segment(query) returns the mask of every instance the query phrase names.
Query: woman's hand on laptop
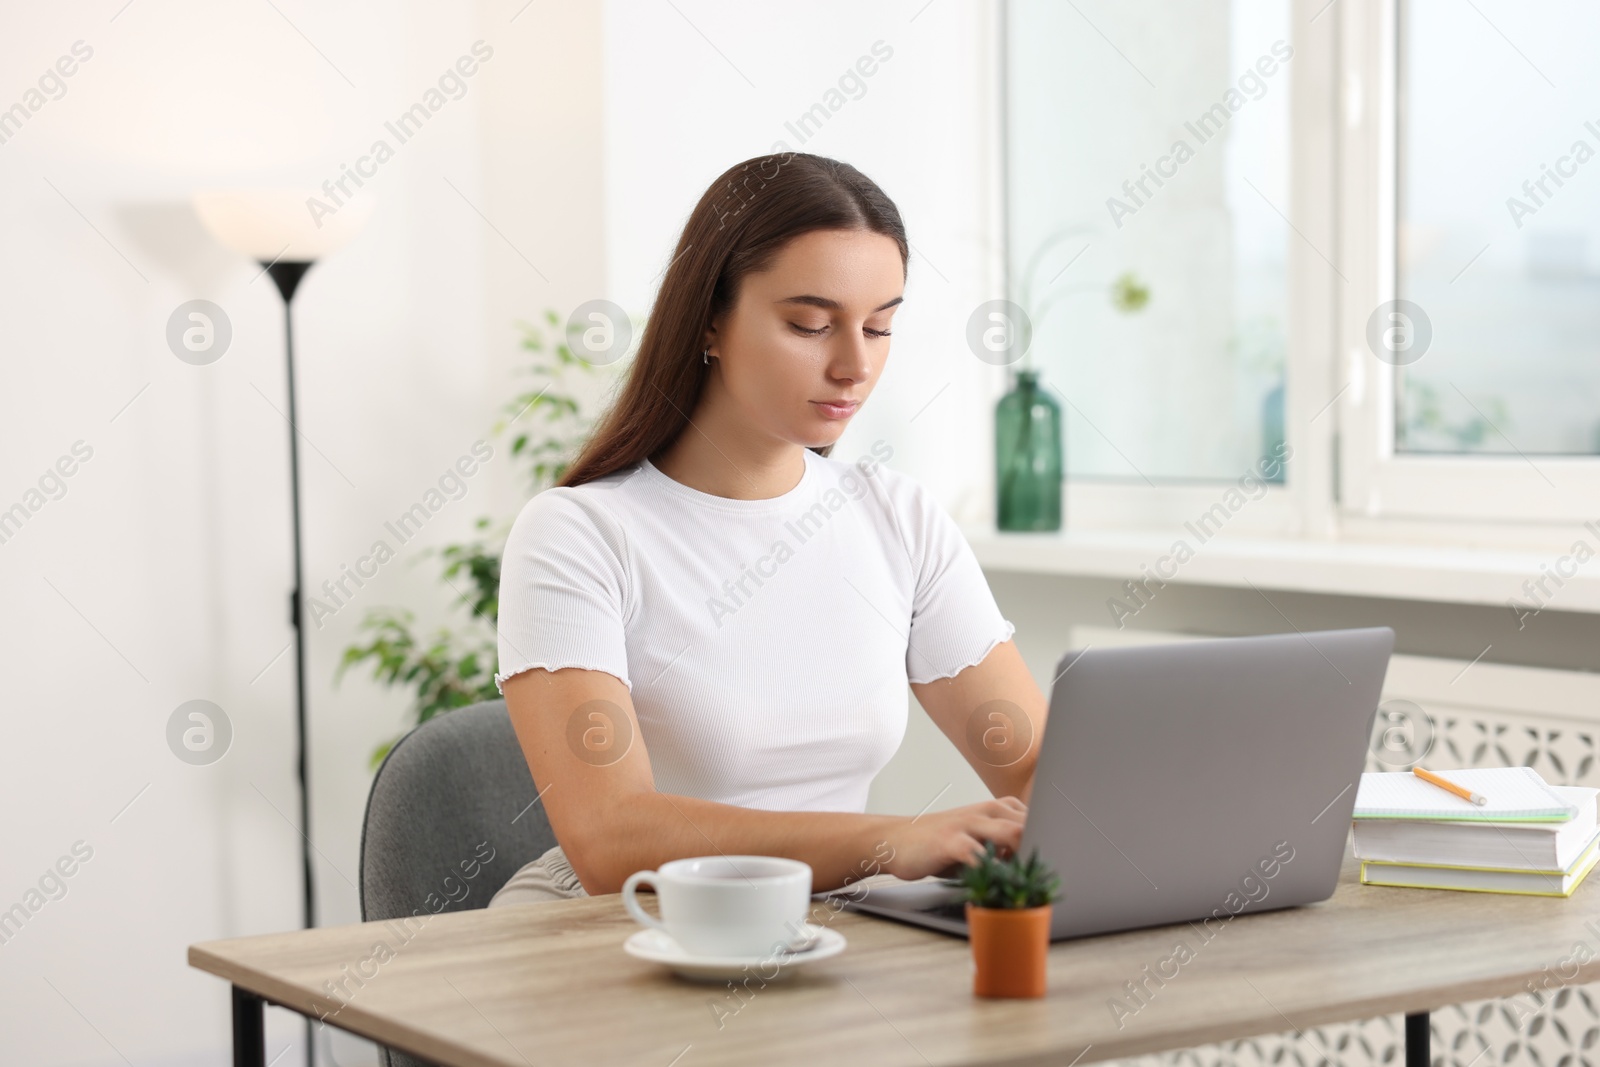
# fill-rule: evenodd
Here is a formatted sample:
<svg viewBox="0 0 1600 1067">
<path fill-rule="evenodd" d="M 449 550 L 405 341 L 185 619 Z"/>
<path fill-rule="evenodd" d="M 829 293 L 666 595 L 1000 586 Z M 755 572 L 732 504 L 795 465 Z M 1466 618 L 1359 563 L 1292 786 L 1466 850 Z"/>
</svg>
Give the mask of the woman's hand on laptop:
<svg viewBox="0 0 1600 1067">
<path fill-rule="evenodd" d="M 1000 856 L 1009 856 L 1019 848 L 1027 806 L 1015 796 L 1004 796 L 969 805 L 904 818 L 888 832 L 887 838 L 893 849 L 893 857 L 885 865 L 885 872 L 904 880 L 916 880 L 927 876 L 952 877 L 962 866 L 982 855 L 986 841 L 994 841 Z"/>
</svg>

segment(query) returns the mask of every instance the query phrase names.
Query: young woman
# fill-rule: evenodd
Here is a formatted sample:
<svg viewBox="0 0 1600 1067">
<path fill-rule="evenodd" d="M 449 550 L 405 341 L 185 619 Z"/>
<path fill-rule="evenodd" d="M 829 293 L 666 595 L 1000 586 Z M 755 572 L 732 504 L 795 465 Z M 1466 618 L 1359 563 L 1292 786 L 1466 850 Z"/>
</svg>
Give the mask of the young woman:
<svg viewBox="0 0 1600 1067">
<path fill-rule="evenodd" d="M 517 872 L 490 906 L 616 892 L 629 874 L 680 857 L 720 853 L 780 855 L 809 863 L 817 892 L 879 872 L 907 879 L 953 872 L 992 840 L 1004 855 L 1018 848 L 1046 707 L 970 550 L 954 523 L 914 481 L 882 465 L 893 444 L 879 440 L 856 461 L 831 456 L 833 446 L 882 375 L 906 276 L 908 244 L 896 206 L 855 167 L 811 154 L 780 154 L 739 163 L 710 185 L 686 223 L 620 395 L 559 485 L 533 497 L 517 518 L 502 559 L 498 682 L 559 845 Z M 913 817 L 865 814 L 869 783 L 899 747 L 907 724 L 906 685 L 997 798 Z"/>
</svg>

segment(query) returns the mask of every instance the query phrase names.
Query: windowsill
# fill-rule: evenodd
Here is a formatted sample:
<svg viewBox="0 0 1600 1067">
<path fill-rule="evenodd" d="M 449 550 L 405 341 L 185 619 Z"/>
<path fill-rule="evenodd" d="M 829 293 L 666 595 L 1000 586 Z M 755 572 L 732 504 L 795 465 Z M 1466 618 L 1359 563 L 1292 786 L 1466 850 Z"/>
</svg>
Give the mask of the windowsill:
<svg viewBox="0 0 1600 1067">
<path fill-rule="evenodd" d="M 1439 546 L 1280 538 L 1217 537 L 1200 545 L 1194 537 L 1185 537 L 1195 554 L 1173 572 L 1172 562 L 1161 565 L 1174 583 L 1301 592 L 1330 595 L 1386 598 L 1505 607 L 1510 598 L 1531 609 L 1542 599 L 1549 610 L 1600 613 L 1600 560 L 1579 565 L 1570 557 L 1561 566 L 1578 571 L 1558 588 L 1554 576 L 1547 581 L 1548 596 L 1524 590 L 1523 584 L 1551 572 L 1565 554 Z M 998 533 L 992 529 L 965 530 L 980 564 L 989 571 L 1137 580 L 1156 571 L 1156 563 L 1171 552 L 1175 539 L 1171 533 L 1156 531 L 1072 531 L 1049 534 Z"/>
</svg>

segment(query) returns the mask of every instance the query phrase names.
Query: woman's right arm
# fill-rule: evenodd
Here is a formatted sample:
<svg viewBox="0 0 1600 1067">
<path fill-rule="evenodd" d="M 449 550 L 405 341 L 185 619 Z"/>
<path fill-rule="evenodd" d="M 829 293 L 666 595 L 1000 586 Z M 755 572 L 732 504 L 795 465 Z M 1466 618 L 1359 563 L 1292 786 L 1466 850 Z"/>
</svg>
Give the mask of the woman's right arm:
<svg viewBox="0 0 1600 1067">
<path fill-rule="evenodd" d="M 657 792 L 628 688 L 615 676 L 599 670 L 534 668 L 518 673 L 501 684 L 511 719 L 556 836 L 586 891 L 592 895 L 617 892 L 629 874 L 679 858 L 720 853 L 782 856 L 804 861 L 813 868 L 813 891 L 832 890 L 881 871 L 912 881 L 930 874 L 947 875 L 982 852 L 984 841 L 993 840 L 1003 855 L 1019 848 L 1026 806 L 1013 796 L 911 817 L 845 812 L 775 812 Z"/>
</svg>

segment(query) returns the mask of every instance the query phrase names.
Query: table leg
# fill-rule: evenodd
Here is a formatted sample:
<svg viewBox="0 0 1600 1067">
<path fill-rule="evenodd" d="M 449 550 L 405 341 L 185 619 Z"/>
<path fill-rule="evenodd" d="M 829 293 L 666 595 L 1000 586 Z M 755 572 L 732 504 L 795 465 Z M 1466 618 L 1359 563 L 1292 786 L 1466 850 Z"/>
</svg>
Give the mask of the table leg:
<svg viewBox="0 0 1600 1067">
<path fill-rule="evenodd" d="M 233 1067 L 265 1067 L 264 1008 L 263 999 L 242 989 L 235 984 L 232 988 Z"/>
<path fill-rule="evenodd" d="M 1405 1043 L 1406 1067 L 1430 1067 L 1431 1054 L 1430 1049 L 1430 1019 L 1428 1011 L 1405 1015 Z"/>
</svg>

